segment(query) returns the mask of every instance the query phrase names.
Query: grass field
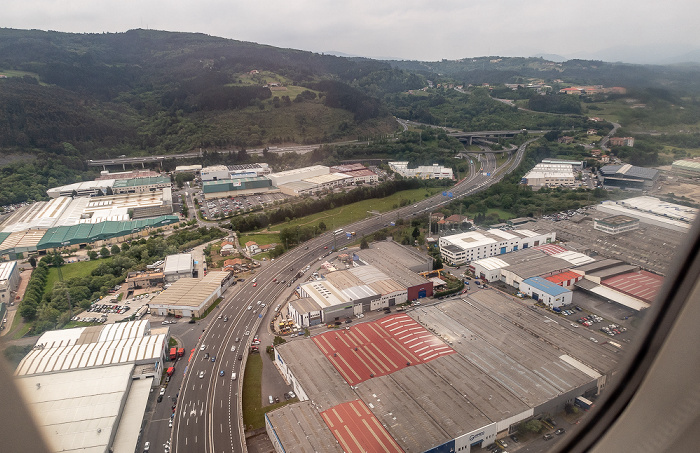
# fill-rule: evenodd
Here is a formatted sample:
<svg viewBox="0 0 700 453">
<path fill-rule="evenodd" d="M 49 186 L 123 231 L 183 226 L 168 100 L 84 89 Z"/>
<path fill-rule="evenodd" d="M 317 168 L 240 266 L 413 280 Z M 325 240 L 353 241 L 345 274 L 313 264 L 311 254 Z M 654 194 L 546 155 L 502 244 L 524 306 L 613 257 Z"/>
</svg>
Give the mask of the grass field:
<svg viewBox="0 0 700 453">
<path fill-rule="evenodd" d="M 506 220 L 514 218 L 516 216 L 509 212 L 501 209 L 493 208 L 489 208 L 486 214 L 487 216 L 492 213 L 494 213 L 498 214 L 499 218 L 503 220 Z"/>
<path fill-rule="evenodd" d="M 280 228 L 318 224 L 321 220 L 325 223 L 328 229 L 336 229 L 353 222 L 363 219 L 368 216 L 367 211 L 372 211 L 385 212 L 394 209 L 400 204 L 401 200 L 408 200 L 412 203 L 425 199 L 426 195 L 430 197 L 442 189 L 436 188 L 424 188 L 399 192 L 387 197 L 380 199 L 371 199 L 336 208 L 309 216 L 269 227 L 270 231 L 279 231 Z"/>
<path fill-rule="evenodd" d="M 263 407 L 262 404 L 261 381 L 263 363 L 262 365 L 263 354 L 249 354 L 246 364 L 244 376 L 242 400 L 243 418 L 244 425 L 246 430 L 263 428 L 265 425 L 264 414 L 287 404 L 298 401 L 296 398 L 271 405 Z"/>
<path fill-rule="evenodd" d="M 84 261 L 66 264 L 61 267 L 64 282 L 75 277 L 80 277 L 89 276 L 92 271 L 97 268 L 100 264 L 106 260 L 111 260 L 111 258 L 103 258 L 93 261 Z M 51 290 L 56 282 L 59 281 L 59 277 L 57 268 L 51 267 L 48 274 L 45 290 L 47 291 Z"/>
</svg>

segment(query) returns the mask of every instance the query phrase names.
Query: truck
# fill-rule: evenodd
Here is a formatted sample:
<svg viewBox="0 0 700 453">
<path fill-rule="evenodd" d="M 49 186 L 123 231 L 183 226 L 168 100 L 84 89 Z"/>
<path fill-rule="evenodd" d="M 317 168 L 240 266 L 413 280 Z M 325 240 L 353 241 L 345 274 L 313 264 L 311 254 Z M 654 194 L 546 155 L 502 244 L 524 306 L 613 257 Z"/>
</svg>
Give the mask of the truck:
<svg viewBox="0 0 700 453">
<path fill-rule="evenodd" d="M 179 348 L 177 352 L 177 356 L 179 357 L 183 357 L 185 353 L 185 349 L 183 348 Z"/>
<path fill-rule="evenodd" d="M 173 375 L 175 368 L 173 367 L 169 367 L 166 372 L 167 376 L 169 377 Z"/>
<path fill-rule="evenodd" d="M 580 396 L 575 399 L 574 404 L 575 406 L 579 407 L 584 410 L 589 410 L 595 404 L 586 398 L 582 396 Z"/>
<path fill-rule="evenodd" d="M 173 348 L 170 349 L 170 355 L 169 353 L 170 360 L 175 360 L 177 357 L 177 349 L 173 347 Z"/>
</svg>

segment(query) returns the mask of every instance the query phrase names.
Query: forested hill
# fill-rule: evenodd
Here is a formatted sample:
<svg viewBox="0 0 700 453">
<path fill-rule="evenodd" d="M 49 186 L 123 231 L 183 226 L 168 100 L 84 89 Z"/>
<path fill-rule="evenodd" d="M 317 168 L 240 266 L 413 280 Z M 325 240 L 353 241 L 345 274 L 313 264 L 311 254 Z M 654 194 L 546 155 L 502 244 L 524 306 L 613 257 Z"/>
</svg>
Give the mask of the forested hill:
<svg viewBox="0 0 700 453">
<path fill-rule="evenodd" d="M 83 157 L 102 157 L 126 154 L 182 152 L 197 148 L 251 147 L 284 142 L 315 142 L 390 132 L 396 126 L 378 96 L 385 92 L 395 92 L 423 86 L 423 79 L 382 62 L 364 59 L 351 59 L 243 42 L 200 34 L 141 30 L 107 34 L 76 34 L 30 30 L 0 29 L 0 73 L 7 78 L 0 78 L 0 147 L 3 152 L 47 152 L 58 154 L 75 149 Z"/>
</svg>

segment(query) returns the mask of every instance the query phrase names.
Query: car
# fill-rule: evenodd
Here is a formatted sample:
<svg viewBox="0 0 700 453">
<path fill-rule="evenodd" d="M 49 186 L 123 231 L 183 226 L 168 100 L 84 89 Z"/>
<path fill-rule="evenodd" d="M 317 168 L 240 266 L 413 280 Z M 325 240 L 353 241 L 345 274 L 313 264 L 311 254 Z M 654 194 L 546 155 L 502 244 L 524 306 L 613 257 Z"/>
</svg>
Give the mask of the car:
<svg viewBox="0 0 700 453">
<path fill-rule="evenodd" d="M 240 342 L 240 338 L 238 337 L 236 337 L 235 342 Z"/>
<path fill-rule="evenodd" d="M 246 331 L 245 330 L 244 335 L 249 336 L 250 335 L 250 331 Z"/>
<path fill-rule="evenodd" d="M 236 373 L 232 373 L 231 378 L 231 380 L 236 380 L 237 376 L 237 374 Z"/>
<path fill-rule="evenodd" d="M 160 392 L 159 393 L 160 396 L 163 396 L 165 393 L 166 388 L 165 390 L 165 388 L 161 388 Z"/>
<path fill-rule="evenodd" d="M 216 360 L 216 356 L 211 356 L 211 362 L 215 362 Z"/>
<path fill-rule="evenodd" d="M 511 440 L 515 443 L 519 443 L 519 438 L 514 434 L 510 436 Z"/>
<path fill-rule="evenodd" d="M 561 435 L 565 433 L 566 432 L 564 428 L 560 428 L 555 431 L 556 436 L 557 435 Z"/>
<path fill-rule="evenodd" d="M 203 372 L 205 371 L 200 371 L 199 376 L 200 379 L 203 378 L 205 373 Z"/>
<path fill-rule="evenodd" d="M 272 279 L 272 282 L 277 282 L 277 278 L 276 277 Z"/>
<path fill-rule="evenodd" d="M 253 283 L 253 285 L 251 286 L 256 287 L 257 285 L 257 283 Z"/>
<path fill-rule="evenodd" d="M 289 391 L 288 394 L 290 399 L 293 398 L 297 397 L 296 396 L 294 392 L 293 391 Z"/>
<path fill-rule="evenodd" d="M 553 436 L 551 433 L 547 433 L 543 435 L 543 439 L 546 441 L 550 440 L 554 437 Z"/>
<path fill-rule="evenodd" d="M 220 376 L 224 377 L 223 376 L 225 375 L 225 371 L 224 370 L 220 370 L 219 375 Z"/>
<path fill-rule="evenodd" d="M 274 399 L 272 395 L 269 395 L 268 399 L 269 403 L 270 404 L 274 404 Z"/>
<path fill-rule="evenodd" d="M 248 310 L 252 310 L 252 305 L 249 305 L 247 309 Z"/>
<path fill-rule="evenodd" d="M 223 320 L 225 322 L 229 321 L 228 320 L 228 317 L 224 317 Z"/>
<path fill-rule="evenodd" d="M 150 442 L 145 442 L 144 447 L 144 452 L 146 452 L 150 450 Z"/>
<path fill-rule="evenodd" d="M 173 419 L 169 420 L 169 428 L 172 428 L 173 424 L 173 420 L 171 420 Z"/>
<path fill-rule="evenodd" d="M 242 361 L 242 355 L 239 355 L 238 358 L 239 361 Z"/>
<path fill-rule="evenodd" d="M 324 249 L 328 249 L 328 247 L 326 246 L 324 246 Z"/>
<path fill-rule="evenodd" d="M 222 319 L 222 315 L 220 315 L 219 314 L 218 319 Z"/>
<path fill-rule="evenodd" d="M 231 348 L 231 352 L 234 352 L 235 350 L 235 346 L 234 344 Z"/>
<path fill-rule="evenodd" d="M 158 404 L 159 403 L 163 400 L 163 396 L 161 395 L 159 395 L 157 399 Z"/>
<path fill-rule="evenodd" d="M 206 348 L 206 347 L 203 343 L 200 348 L 200 351 L 204 351 Z"/>
</svg>

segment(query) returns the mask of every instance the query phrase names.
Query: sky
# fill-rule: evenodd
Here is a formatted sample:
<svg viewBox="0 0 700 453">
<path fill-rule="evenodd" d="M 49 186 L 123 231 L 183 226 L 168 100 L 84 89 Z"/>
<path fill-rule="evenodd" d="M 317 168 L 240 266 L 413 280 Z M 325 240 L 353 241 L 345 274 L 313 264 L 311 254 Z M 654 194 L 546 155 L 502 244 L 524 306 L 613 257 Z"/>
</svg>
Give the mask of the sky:
<svg viewBox="0 0 700 453">
<path fill-rule="evenodd" d="M 696 24 L 700 13 L 700 3 L 696 0 L 675 0 L 671 3 L 645 0 L 590 0 L 585 2 L 572 0 L 288 0 L 251 1 L 231 0 L 139 0 L 4 0 L 0 26 L 10 28 L 50 30 L 82 33 L 121 32 L 137 28 L 206 33 L 210 35 L 282 47 L 322 52 L 341 52 L 349 55 L 431 61 L 481 56 L 531 56 L 541 54 L 555 54 L 570 58 L 601 58 L 610 61 L 644 62 L 633 59 L 662 59 L 700 49 L 700 27 Z"/>
</svg>

